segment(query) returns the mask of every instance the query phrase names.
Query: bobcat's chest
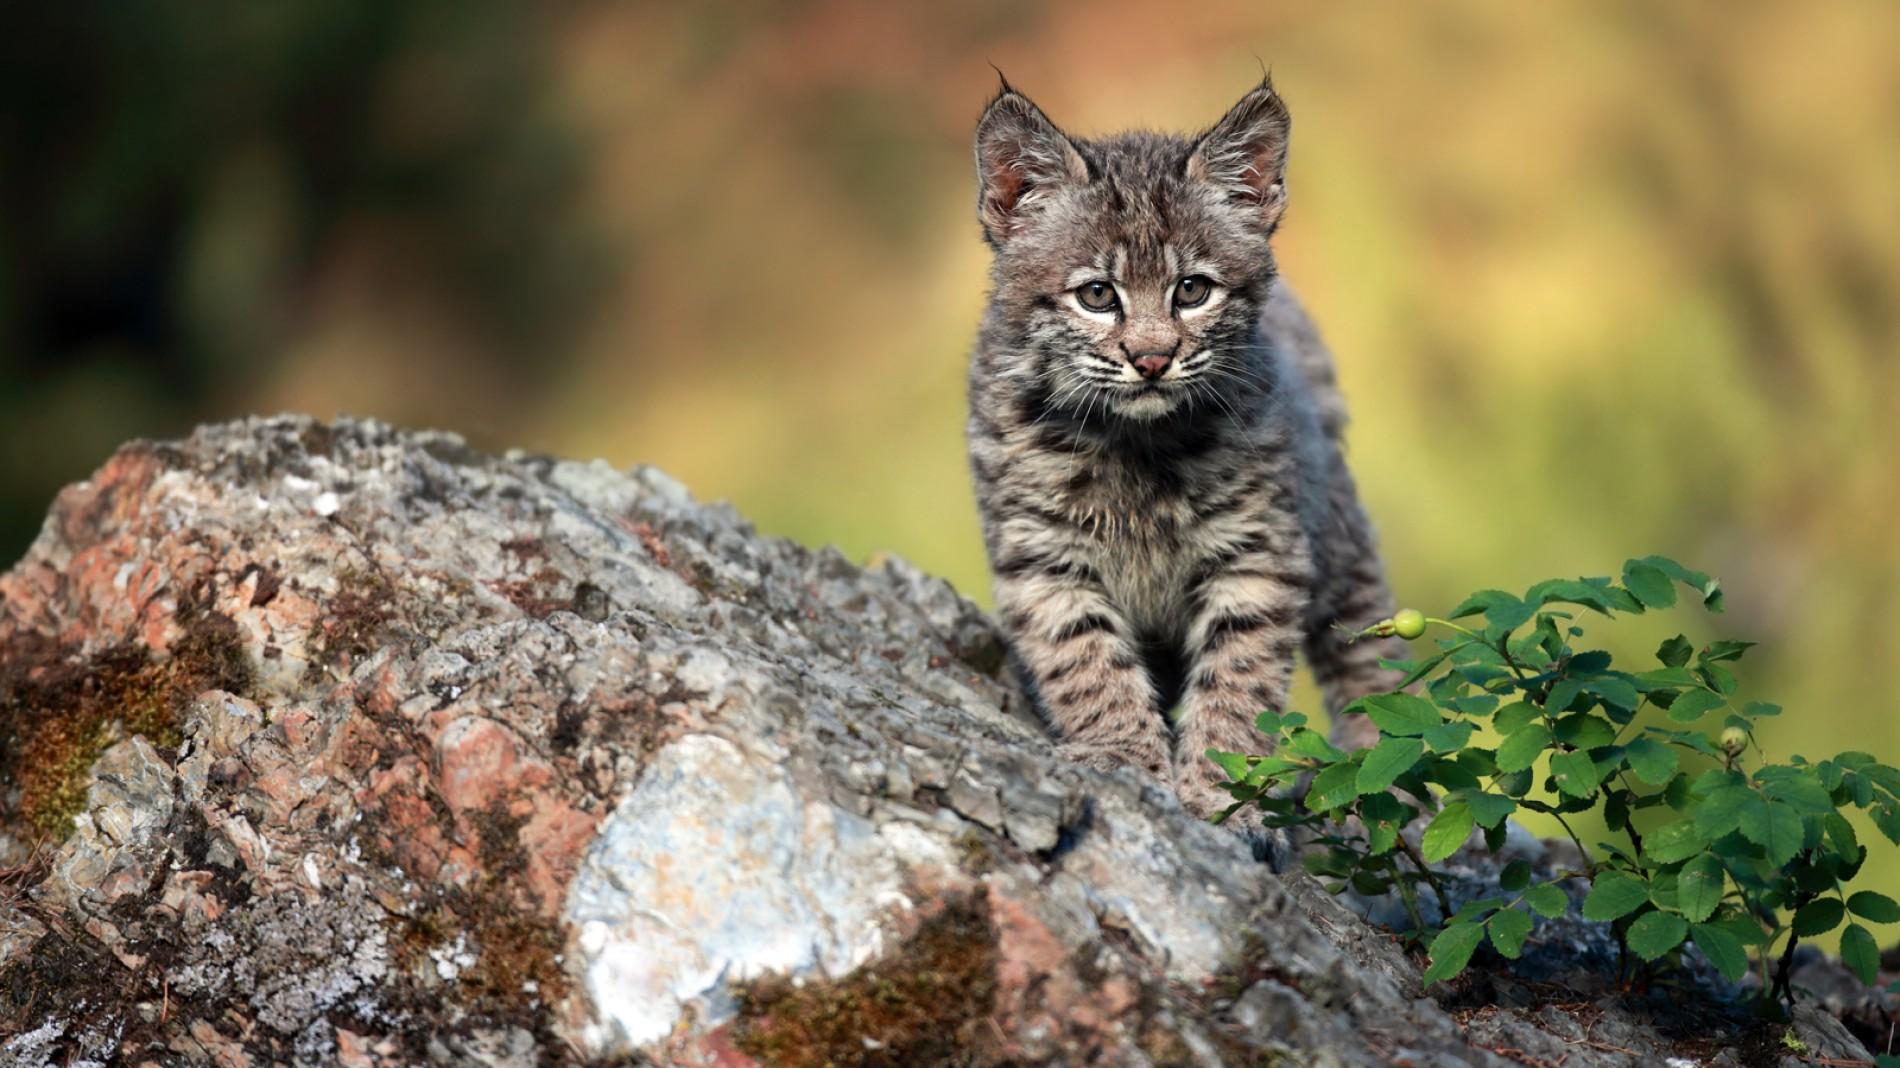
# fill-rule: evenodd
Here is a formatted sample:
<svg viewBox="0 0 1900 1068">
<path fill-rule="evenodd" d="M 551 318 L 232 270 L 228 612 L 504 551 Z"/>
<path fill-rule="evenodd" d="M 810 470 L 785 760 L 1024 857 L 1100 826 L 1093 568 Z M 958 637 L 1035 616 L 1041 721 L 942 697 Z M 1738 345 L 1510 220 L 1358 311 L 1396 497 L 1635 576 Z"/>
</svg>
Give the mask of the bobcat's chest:
<svg viewBox="0 0 1900 1068">
<path fill-rule="evenodd" d="M 1064 511 L 1079 530 L 1092 567 L 1097 571 L 1109 596 L 1143 638 L 1177 640 L 1186 630 L 1195 571 L 1203 554 L 1199 550 L 1196 526 L 1198 519 L 1186 492 L 1161 493 L 1152 485 L 1133 484 L 1129 473 L 1110 469 L 1075 487 L 1063 497 Z"/>
</svg>

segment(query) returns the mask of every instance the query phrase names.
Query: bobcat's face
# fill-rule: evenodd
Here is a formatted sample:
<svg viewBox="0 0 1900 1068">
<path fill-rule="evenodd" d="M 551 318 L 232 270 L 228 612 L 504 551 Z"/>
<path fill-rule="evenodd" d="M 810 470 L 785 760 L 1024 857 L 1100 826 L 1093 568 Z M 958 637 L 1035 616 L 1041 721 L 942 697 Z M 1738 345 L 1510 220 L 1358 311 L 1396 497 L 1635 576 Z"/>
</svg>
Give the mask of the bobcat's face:
<svg viewBox="0 0 1900 1068">
<path fill-rule="evenodd" d="M 1194 140 L 1137 133 L 1095 143 L 1070 138 L 1058 131 L 1028 100 L 1008 89 L 992 104 L 978 131 L 980 214 L 996 256 L 994 301 L 1016 341 L 1001 374 L 1024 379 L 1033 402 L 1086 421 L 1097 417 L 1146 422 L 1174 415 L 1221 412 L 1235 378 L 1262 373 L 1248 348 L 1259 306 L 1274 272 L 1268 240 L 1285 199 L 1280 175 L 1286 114 L 1269 88 L 1262 87 L 1206 135 Z"/>
</svg>

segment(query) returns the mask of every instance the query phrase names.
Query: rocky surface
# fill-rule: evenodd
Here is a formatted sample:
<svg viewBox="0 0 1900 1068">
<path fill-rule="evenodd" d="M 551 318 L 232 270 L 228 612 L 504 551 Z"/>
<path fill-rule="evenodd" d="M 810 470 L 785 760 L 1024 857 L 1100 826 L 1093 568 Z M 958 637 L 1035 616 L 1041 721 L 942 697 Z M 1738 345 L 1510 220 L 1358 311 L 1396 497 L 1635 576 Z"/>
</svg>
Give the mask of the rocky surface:
<svg viewBox="0 0 1900 1068">
<path fill-rule="evenodd" d="M 1868 1054 L 1836 1019 L 1807 1008 L 1793 1031 L 1803 1051 L 1720 1005 L 1690 1013 L 1665 1001 L 1626 1001 L 1579 980 L 1600 966 L 1576 923 L 1539 932 L 1540 975 L 1487 972 L 1426 995 L 1408 953 L 1298 875 L 1275 876 L 1236 837 L 1192 819 L 1152 786 L 1060 765 L 1002 673 L 1002 649 L 988 620 L 946 585 L 895 561 L 870 569 L 756 533 L 728 508 L 699 504 L 659 472 L 473 452 L 452 436 L 279 418 L 207 428 L 180 444 L 134 444 L 59 498 L 40 538 L 0 589 L 0 1066 L 106 1064 L 318 1065 L 640 1063 L 695 1065 L 1650 1065 L 1852 1063 Z"/>
</svg>

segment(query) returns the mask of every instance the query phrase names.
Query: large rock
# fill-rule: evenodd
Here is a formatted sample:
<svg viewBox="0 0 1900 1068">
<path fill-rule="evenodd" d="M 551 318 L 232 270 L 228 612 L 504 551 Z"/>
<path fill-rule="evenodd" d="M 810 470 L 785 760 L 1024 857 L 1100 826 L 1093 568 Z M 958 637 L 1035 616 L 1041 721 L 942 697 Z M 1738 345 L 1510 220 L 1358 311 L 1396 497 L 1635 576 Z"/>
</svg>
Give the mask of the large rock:
<svg viewBox="0 0 1900 1068">
<path fill-rule="evenodd" d="M 946 585 L 893 560 L 873 569 L 757 534 L 728 508 L 700 505 L 659 472 L 475 453 L 454 436 L 277 418 L 207 428 L 181 444 L 127 446 L 90 481 L 67 489 L 26 558 L 0 581 L 0 1064 L 525 1064 L 597 1061 L 706 1065 L 1171 1064 L 1419 1065 L 1753 1063 L 1787 1051 L 1727 1011 L 1676 1020 L 1612 998 L 1531 996 L 1528 982 L 1485 1004 L 1475 984 L 1422 993 L 1414 959 L 1299 876 L 1277 877 L 1229 833 L 1204 825 L 1141 781 L 1061 765 L 1002 673 L 1003 650 L 990 622 Z M 1834 1019 L 1810 1012 L 1799 1031 L 1814 1056 L 1866 1056 Z"/>
</svg>

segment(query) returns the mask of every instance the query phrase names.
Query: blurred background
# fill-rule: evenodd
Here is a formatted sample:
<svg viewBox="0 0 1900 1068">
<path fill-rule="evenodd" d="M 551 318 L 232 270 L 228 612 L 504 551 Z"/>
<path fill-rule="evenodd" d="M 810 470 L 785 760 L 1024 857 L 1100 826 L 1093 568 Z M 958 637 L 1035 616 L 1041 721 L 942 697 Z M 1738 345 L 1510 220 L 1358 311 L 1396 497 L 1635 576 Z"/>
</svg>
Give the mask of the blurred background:
<svg viewBox="0 0 1900 1068">
<path fill-rule="evenodd" d="M 198 421 L 289 409 L 457 429 L 478 444 L 661 465 L 703 497 L 728 498 L 767 530 L 863 556 L 897 552 L 988 600 L 961 442 L 964 358 L 984 297 L 986 258 L 975 223 L 967 138 L 1000 68 L 1073 132 L 1206 126 L 1270 66 L 1296 117 L 1282 263 L 1337 350 L 1355 415 L 1351 452 L 1403 601 L 1440 609 L 1472 588 L 1616 571 L 1624 557 L 1660 551 L 1721 575 L 1730 591 L 1728 616 L 1642 623 L 1619 647 L 1644 657 L 1675 628 L 1759 640 L 1744 685 L 1791 711 L 1765 741 L 1819 755 L 1852 746 L 1899 758 L 1900 479 L 1900 6 L 1881 0 L 1822 4 L 1204 3 L 890 3 L 517 4 L 481 0 L 201 5 L 122 2 L 7 5 L 0 32 L 0 561 L 22 552 L 59 485 L 83 477 L 126 438 L 180 436 Z"/>
</svg>

